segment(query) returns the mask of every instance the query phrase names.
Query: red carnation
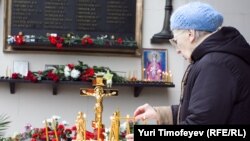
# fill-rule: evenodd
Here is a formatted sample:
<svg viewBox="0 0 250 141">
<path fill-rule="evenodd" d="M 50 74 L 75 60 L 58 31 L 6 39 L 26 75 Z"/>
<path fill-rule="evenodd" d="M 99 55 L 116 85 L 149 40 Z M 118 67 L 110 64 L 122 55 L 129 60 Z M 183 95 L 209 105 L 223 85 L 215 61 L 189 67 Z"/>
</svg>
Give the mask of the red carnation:
<svg viewBox="0 0 250 141">
<path fill-rule="evenodd" d="M 49 71 L 47 75 L 47 76 L 49 79 L 54 81 L 55 82 L 59 81 L 59 76 L 56 76 L 58 75 L 52 72 L 54 71 Z"/>
<path fill-rule="evenodd" d="M 123 39 L 122 38 L 118 38 L 117 41 L 118 44 L 122 44 L 123 43 Z"/>
<path fill-rule="evenodd" d="M 26 77 L 24 78 L 27 80 L 29 80 L 33 82 L 37 82 L 38 80 L 36 76 L 30 71 L 28 71 L 28 73 Z"/>
<path fill-rule="evenodd" d="M 70 129 L 73 131 L 76 131 L 76 129 L 77 131 L 76 126 L 74 126 Z"/>
<path fill-rule="evenodd" d="M 63 124 L 59 124 L 58 126 L 58 130 L 61 131 L 63 131 L 65 127 L 64 126 Z"/>
<path fill-rule="evenodd" d="M 89 36 L 82 39 L 82 45 L 86 45 L 89 44 L 89 45 L 93 44 L 93 41 Z"/>
<path fill-rule="evenodd" d="M 59 49 L 61 49 L 63 47 L 64 39 L 58 36 L 48 36 L 48 38 L 51 44 L 54 45 Z"/>
<path fill-rule="evenodd" d="M 29 141 L 38 141 L 34 138 L 33 138 Z"/>
<path fill-rule="evenodd" d="M 18 35 L 14 37 L 17 45 L 21 45 L 24 44 L 24 37 L 20 31 L 19 35 Z"/>
<path fill-rule="evenodd" d="M 49 36 L 48 38 L 51 44 L 56 45 L 57 41 L 57 36 Z"/>
<path fill-rule="evenodd" d="M 70 64 L 66 65 L 71 69 L 69 70 L 73 70 L 74 68 L 74 64 Z"/>
<path fill-rule="evenodd" d="M 12 73 L 12 79 L 18 79 L 19 78 L 19 74 L 17 73 Z"/>
<path fill-rule="evenodd" d="M 69 128 L 65 129 L 65 133 L 70 134 L 72 133 L 71 129 L 67 129 Z"/>
<path fill-rule="evenodd" d="M 86 70 L 81 76 L 81 80 L 83 81 L 87 81 L 92 77 L 94 76 L 94 72 L 95 73 L 93 68 L 90 68 L 86 69 Z"/>
</svg>

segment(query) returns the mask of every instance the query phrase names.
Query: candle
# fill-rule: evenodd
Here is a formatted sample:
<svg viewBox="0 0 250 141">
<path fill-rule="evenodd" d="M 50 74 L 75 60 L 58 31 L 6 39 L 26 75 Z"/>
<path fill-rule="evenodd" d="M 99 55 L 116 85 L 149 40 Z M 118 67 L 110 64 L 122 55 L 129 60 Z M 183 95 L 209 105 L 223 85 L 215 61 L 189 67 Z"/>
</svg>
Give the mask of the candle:
<svg viewBox="0 0 250 141">
<path fill-rule="evenodd" d="M 127 80 L 130 81 L 131 79 L 131 72 L 129 71 L 128 73 Z"/>
<path fill-rule="evenodd" d="M 130 118 L 128 114 L 127 117 L 126 115 L 127 120 L 126 133 L 129 134 L 130 134 L 130 129 L 129 120 Z"/>
<path fill-rule="evenodd" d="M 83 116 L 84 122 L 84 141 L 86 141 L 86 116 L 85 112 Z"/>
<path fill-rule="evenodd" d="M 9 71 L 9 76 L 7 76 L 11 78 L 12 76 L 12 72 L 10 68 Z"/>
<path fill-rule="evenodd" d="M 98 134 L 98 139 L 97 137 L 98 141 L 100 140 L 100 125 L 101 127 L 100 123 L 101 125 L 100 121 L 97 122 Z M 99 120 L 100 119 L 100 115 L 98 115 Z"/>
<path fill-rule="evenodd" d="M 54 118 L 52 122 L 53 122 L 54 133 L 56 138 L 56 141 L 60 141 L 58 139 L 57 130 L 55 129 L 57 129 L 56 125 L 55 121 L 56 122 Z"/>
<path fill-rule="evenodd" d="M 49 141 L 48 132 L 48 127 L 47 120 L 45 120 L 45 129 L 46 137 L 46 141 Z"/>
<path fill-rule="evenodd" d="M 99 124 L 101 123 L 98 123 L 98 141 L 100 141 L 100 125 Z"/>
<path fill-rule="evenodd" d="M 172 75 L 171 71 L 169 71 L 169 82 L 173 82 Z"/>
<path fill-rule="evenodd" d="M 170 81 L 172 84 L 173 81 L 172 74 L 170 74 Z"/>
<path fill-rule="evenodd" d="M 145 70 L 147 69 L 143 68 L 143 77 L 145 82 L 146 79 L 146 75 Z"/>
<path fill-rule="evenodd" d="M 143 120 L 144 124 L 146 125 L 147 124 L 146 117 L 144 115 Z"/>
<path fill-rule="evenodd" d="M 167 71 L 165 74 L 165 81 L 168 82 L 168 75 L 169 75 Z"/>
<path fill-rule="evenodd" d="M 7 65 L 5 77 L 8 77 L 8 67 Z"/>
<path fill-rule="evenodd" d="M 112 137 L 113 125 L 113 116 L 110 117 L 111 123 L 111 124 L 109 136 L 109 141 L 111 141 Z"/>
<path fill-rule="evenodd" d="M 166 72 L 162 71 L 161 76 L 162 77 L 161 80 L 164 81 L 165 81 L 165 73 Z"/>
</svg>

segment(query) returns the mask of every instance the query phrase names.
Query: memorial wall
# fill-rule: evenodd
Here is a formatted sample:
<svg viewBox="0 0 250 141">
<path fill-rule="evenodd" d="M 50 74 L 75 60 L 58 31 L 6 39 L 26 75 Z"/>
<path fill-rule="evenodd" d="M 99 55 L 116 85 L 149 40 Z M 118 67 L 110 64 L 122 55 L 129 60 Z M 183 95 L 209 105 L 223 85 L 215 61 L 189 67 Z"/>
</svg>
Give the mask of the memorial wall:
<svg viewBox="0 0 250 141">
<path fill-rule="evenodd" d="M 141 25 L 141 20 L 137 20 L 138 10 L 142 11 L 142 7 L 137 7 L 142 5 L 142 1 L 138 2 L 133 0 L 94 0 L 12 0 L 10 1 L 6 1 L 7 8 L 6 9 L 7 26 L 6 33 L 6 39 L 17 36 L 20 34 L 23 36 L 27 35 L 36 39 L 43 37 L 46 38 L 50 34 L 56 35 L 62 37 L 67 37 L 68 35 L 79 38 L 81 40 L 86 35 L 95 41 L 95 39 L 110 39 L 115 41 L 118 39 L 124 41 L 125 46 L 138 47 L 138 42 L 140 42 L 136 36 L 138 35 L 138 24 Z M 126 41 L 134 41 L 136 44 L 126 44 Z M 12 51 L 14 47 L 7 47 Z M 8 42 L 9 46 L 12 42 Z"/>
</svg>

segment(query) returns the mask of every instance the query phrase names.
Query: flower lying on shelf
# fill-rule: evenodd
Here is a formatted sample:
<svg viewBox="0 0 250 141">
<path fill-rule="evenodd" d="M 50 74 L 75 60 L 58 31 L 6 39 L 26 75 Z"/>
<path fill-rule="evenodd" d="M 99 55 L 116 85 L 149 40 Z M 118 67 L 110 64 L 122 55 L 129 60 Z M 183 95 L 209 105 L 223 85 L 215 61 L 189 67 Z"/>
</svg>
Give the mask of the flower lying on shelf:
<svg viewBox="0 0 250 141">
<path fill-rule="evenodd" d="M 9 35 L 7 39 L 8 44 L 24 45 L 23 44 L 25 43 L 25 39 L 22 32 L 19 32 L 18 35 L 12 36 Z"/>
<path fill-rule="evenodd" d="M 37 82 L 43 80 L 51 80 L 55 82 L 62 81 L 92 81 L 92 80 L 95 76 L 96 73 L 100 72 L 102 73 L 111 75 L 112 73 L 112 82 L 124 82 L 125 80 L 125 78 L 118 75 L 118 74 L 111 70 L 107 67 L 96 67 L 98 66 L 90 67 L 89 65 L 85 64 L 81 61 L 78 61 L 78 64 L 74 64 L 60 65 L 54 67 L 56 68 L 51 69 L 47 69 L 43 71 L 31 72 L 33 71 L 28 71 L 27 76 L 22 76 L 21 74 L 17 73 L 12 73 L 12 79 L 22 79 L 29 80 L 33 82 Z"/>
<path fill-rule="evenodd" d="M 82 42 L 81 40 L 82 45 L 92 45 L 93 43 L 93 39 L 89 36 L 91 35 L 85 35 L 84 37 L 83 35 Z"/>
<path fill-rule="evenodd" d="M 137 44 L 134 38 L 130 37 L 122 37 L 111 35 L 99 35 L 96 37 L 91 37 L 93 36 L 87 34 L 83 36 L 75 35 L 73 34 L 75 33 L 68 33 L 65 35 L 61 35 L 61 36 L 56 33 L 49 33 L 45 36 L 25 35 L 24 36 L 22 32 L 19 32 L 18 35 L 8 35 L 7 42 L 10 45 L 14 44 L 20 46 L 24 45 L 25 44 L 29 45 L 30 43 L 39 45 L 48 45 L 50 44 L 54 46 L 58 49 L 62 49 L 64 47 L 71 47 L 75 46 L 90 47 L 94 46 L 113 47 L 111 46 L 118 47 L 130 47 L 137 48 Z"/>
<path fill-rule="evenodd" d="M 58 34 L 51 34 L 47 36 L 49 37 L 48 38 L 51 44 L 55 46 L 59 49 L 63 47 L 64 40 L 65 39 L 56 35 Z"/>
</svg>

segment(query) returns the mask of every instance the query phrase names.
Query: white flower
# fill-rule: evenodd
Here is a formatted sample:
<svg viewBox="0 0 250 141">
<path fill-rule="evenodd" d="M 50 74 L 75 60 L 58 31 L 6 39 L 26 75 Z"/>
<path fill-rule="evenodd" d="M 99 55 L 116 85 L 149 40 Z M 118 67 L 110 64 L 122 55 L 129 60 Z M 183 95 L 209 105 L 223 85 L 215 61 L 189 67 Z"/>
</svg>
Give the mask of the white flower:
<svg viewBox="0 0 250 141">
<path fill-rule="evenodd" d="M 121 124 L 120 127 L 120 132 L 125 132 L 126 130 L 127 122 L 125 122 Z"/>
<path fill-rule="evenodd" d="M 105 72 L 99 72 L 95 73 L 95 76 L 104 76 L 105 74 Z"/>
<path fill-rule="evenodd" d="M 69 77 L 70 75 L 70 71 L 71 71 L 69 67 L 67 66 L 65 66 L 64 69 L 64 73 L 65 77 Z"/>
<path fill-rule="evenodd" d="M 55 33 L 51 33 L 50 36 L 55 37 L 57 37 L 57 34 Z"/>
<path fill-rule="evenodd" d="M 79 71 L 75 69 L 74 68 L 71 72 L 71 77 L 75 79 L 79 77 L 80 75 L 80 71 Z"/>
<path fill-rule="evenodd" d="M 63 119 L 62 124 L 65 126 L 69 125 L 68 124 L 68 122 L 64 120 Z"/>
<path fill-rule="evenodd" d="M 61 117 L 56 115 L 54 115 L 53 114 L 52 119 L 57 120 L 61 119 Z"/>
<path fill-rule="evenodd" d="M 12 36 L 8 35 L 7 41 L 9 45 L 10 44 L 11 44 L 15 42 L 15 38 Z"/>
</svg>

